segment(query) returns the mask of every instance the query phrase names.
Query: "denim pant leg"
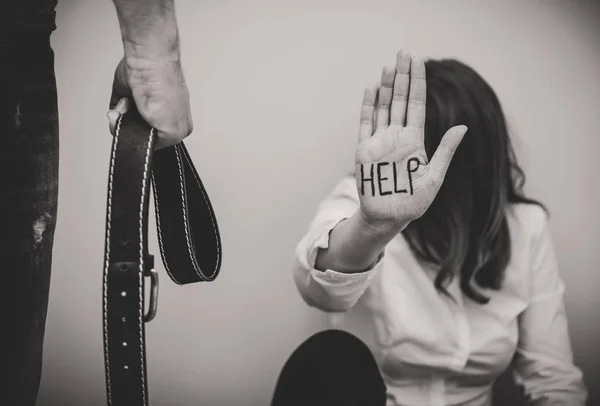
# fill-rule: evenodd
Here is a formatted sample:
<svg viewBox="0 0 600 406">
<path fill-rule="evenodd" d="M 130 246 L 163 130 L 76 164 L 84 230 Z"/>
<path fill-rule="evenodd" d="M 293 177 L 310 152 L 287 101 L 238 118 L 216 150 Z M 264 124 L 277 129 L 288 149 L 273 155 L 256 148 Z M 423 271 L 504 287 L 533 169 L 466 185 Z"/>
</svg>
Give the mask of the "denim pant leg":
<svg viewBox="0 0 600 406">
<path fill-rule="evenodd" d="M 53 243 L 57 212 L 59 147 L 58 128 L 57 93 L 54 69 L 54 54 L 50 44 L 50 32 L 34 30 L 31 35 L 2 32 L 0 36 L 0 298 L 0 335 L 2 342 L 0 349 L 0 405 L 35 405 L 39 388 L 51 269 Z"/>
</svg>

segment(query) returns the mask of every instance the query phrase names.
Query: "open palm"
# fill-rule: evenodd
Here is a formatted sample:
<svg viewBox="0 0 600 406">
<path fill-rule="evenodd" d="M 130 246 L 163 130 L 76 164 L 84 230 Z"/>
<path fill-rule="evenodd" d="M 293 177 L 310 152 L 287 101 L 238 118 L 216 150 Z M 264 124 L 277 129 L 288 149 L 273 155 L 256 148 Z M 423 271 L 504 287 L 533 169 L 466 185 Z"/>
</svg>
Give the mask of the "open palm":
<svg viewBox="0 0 600 406">
<path fill-rule="evenodd" d="M 384 67 L 380 88 L 369 88 L 365 90 L 361 112 L 361 121 L 358 146 L 356 152 L 356 179 L 362 212 L 370 221 L 398 224 L 405 224 L 423 215 L 433 201 L 444 179 L 447 170 L 455 151 L 467 130 L 466 126 L 456 126 L 447 131 L 430 162 L 428 162 L 424 144 L 424 131 L 426 111 L 426 79 L 424 62 L 400 50 L 397 57 L 396 67 Z"/>
</svg>

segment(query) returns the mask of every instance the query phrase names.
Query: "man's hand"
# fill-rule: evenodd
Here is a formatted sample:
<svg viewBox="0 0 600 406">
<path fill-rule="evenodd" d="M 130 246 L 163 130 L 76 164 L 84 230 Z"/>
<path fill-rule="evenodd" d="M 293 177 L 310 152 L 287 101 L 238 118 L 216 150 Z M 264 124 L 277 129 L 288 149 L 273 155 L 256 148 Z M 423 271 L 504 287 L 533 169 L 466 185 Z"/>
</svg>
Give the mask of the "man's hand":
<svg viewBox="0 0 600 406">
<path fill-rule="evenodd" d="M 114 136 L 116 122 L 121 114 L 125 113 L 129 107 L 132 100 L 142 117 L 149 125 L 157 130 L 156 149 L 172 146 L 180 142 L 192 132 L 193 126 L 190 108 L 189 95 L 179 61 L 138 61 L 133 64 L 128 62 L 123 58 L 116 68 L 110 105 L 110 110 L 108 114 L 110 130 Z"/>
<path fill-rule="evenodd" d="M 114 136 L 116 123 L 120 115 L 125 113 L 134 104 L 139 113 L 148 124 L 157 130 L 156 149 L 174 145 L 180 142 L 192 132 L 193 124 L 191 116 L 189 94 L 180 63 L 180 54 L 179 37 L 174 5 L 174 0 L 113 0 L 119 21 L 124 51 L 124 57 L 116 67 L 108 115 L 110 131 Z"/>
</svg>

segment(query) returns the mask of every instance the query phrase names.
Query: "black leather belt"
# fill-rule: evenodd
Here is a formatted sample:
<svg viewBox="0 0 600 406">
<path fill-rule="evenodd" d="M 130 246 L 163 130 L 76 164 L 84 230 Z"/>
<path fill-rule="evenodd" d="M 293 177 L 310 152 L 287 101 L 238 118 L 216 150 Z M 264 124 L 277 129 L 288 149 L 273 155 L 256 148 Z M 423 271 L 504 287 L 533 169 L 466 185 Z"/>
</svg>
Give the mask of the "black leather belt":
<svg viewBox="0 0 600 406">
<path fill-rule="evenodd" d="M 136 111 L 130 111 L 119 119 L 113 140 L 108 183 L 105 252 L 103 279 L 103 322 L 107 404 L 111 406 L 148 406 L 148 382 L 146 364 L 145 331 L 144 324 L 154 318 L 157 309 L 158 275 L 154 269 L 153 256 L 149 254 L 147 245 L 149 197 L 151 184 L 153 189 L 160 250 L 164 267 L 172 280 L 180 285 L 204 281 L 213 281 L 219 273 L 222 258 L 221 241 L 216 219 L 208 196 L 183 142 L 174 146 L 154 151 L 155 132 Z M 145 314 L 145 277 L 150 277 L 150 300 Z"/>
</svg>

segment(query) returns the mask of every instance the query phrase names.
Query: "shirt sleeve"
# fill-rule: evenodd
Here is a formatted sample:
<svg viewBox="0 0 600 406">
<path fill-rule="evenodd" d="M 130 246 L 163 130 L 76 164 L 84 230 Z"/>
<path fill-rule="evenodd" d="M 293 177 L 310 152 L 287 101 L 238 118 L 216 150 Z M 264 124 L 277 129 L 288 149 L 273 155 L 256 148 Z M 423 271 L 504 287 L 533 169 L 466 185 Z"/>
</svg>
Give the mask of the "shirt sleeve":
<svg viewBox="0 0 600 406">
<path fill-rule="evenodd" d="M 315 269 L 315 264 L 318 250 L 328 248 L 330 232 L 343 220 L 352 216 L 360 206 L 354 178 L 349 176 L 341 180 L 330 195 L 320 204 L 315 217 L 309 227 L 308 231 L 296 247 L 293 264 L 293 274 L 296 285 L 300 294 L 308 305 L 329 312 L 343 312 L 348 310 L 358 301 L 365 291 L 374 275 L 381 266 L 383 255 L 382 253 L 373 266 L 363 272 L 355 273 L 342 273 L 329 269 L 323 271 Z"/>
<path fill-rule="evenodd" d="M 565 286 L 559 272 L 546 214 L 540 209 L 536 215 L 529 217 L 527 221 L 536 219 L 536 231 L 531 243 L 532 273 L 530 283 L 530 300 L 527 308 L 519 317 L 519 340 L 515 362 L 514 376 L 517 383 L 523 386 L 525 392 L 529 399 L 529 405 L 542 406 L 558 405 L 565 406 L 584 406 L 587 399 L 587 392 L 584 384 L 581 370 L 574 364 L 563 297 Z"/>
</svg>

